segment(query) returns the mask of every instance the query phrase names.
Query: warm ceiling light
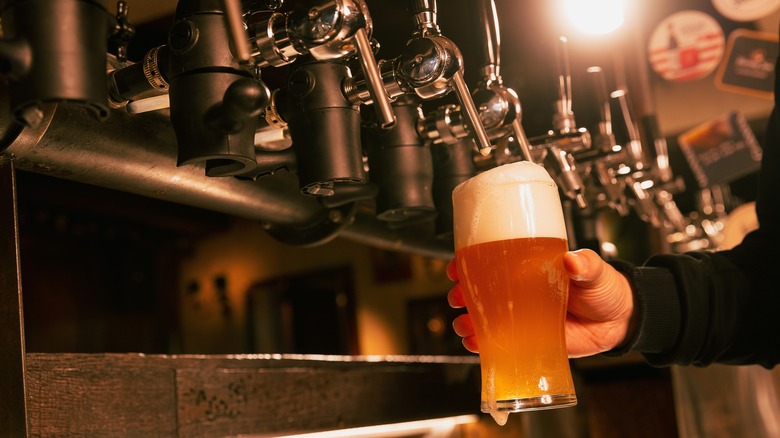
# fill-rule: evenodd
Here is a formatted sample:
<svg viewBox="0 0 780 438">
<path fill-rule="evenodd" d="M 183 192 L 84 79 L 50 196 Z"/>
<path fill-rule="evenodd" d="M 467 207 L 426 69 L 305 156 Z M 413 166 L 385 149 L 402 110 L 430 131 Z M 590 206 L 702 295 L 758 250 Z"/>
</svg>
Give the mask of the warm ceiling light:
<svg viewBox="0 0 780 438">
<path fill-rule="evenodd" d="M 590 34 L 606 34 L 615 30 L 623 24 L 624 20 L 624 0 L 564 0 L 564 7 L 567 15 L 574 26 L 583 32 Z"/>
</svg>

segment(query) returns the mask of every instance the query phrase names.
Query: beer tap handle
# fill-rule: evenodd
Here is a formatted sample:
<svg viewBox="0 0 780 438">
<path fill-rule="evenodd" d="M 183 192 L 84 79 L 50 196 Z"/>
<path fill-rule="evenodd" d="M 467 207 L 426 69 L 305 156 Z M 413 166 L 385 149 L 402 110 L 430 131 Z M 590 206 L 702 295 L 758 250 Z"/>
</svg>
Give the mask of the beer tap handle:
<svg viewBox="0 0 780 438">
<path fill-rule="evenodd" d="M 357 48 L 362 71 L 365 77 L 369 94 L 370 94 L 377 117 L 378 124 L 381 128 L 386 129 L 393 127 L 396 123 L 396 118 L 389 98 L 384 86 L 384 82 L 372 49 L 366 28 L 362 27 L 355 32 L 354 38 Z M 370 23 L 368 11 L 364 1 L 357 0 L 366 18 L 366 23 Z"/>
<path fill-rule="evenodd" d="M 437 22 L 437 5 L 436 0 L 408 0 L 407 7 L 408 10 L 414 20 L 418 32 L 421 36 L 425 36 L 431 33 L 438 36 L 440 32 Z"/>
<path fill-rule="evenodd" d="M 306 54 L 319 61 L 342 59 L 352 57 L 356 52 L 365 80 L 365 85 L 377 115 L 377 124 L 386 130 L 395 125 L 396 120 L 380 69 L 374 55 L 370 39 L 372 23 L 368 8 L 364 0 L 338 0 L 329 2 L 321 1 L 317 5 L 307 8 L 300 7 L 291 13 L 285 14 L 275 13 L 268 20 L 253 27 L 254 39 L 257 50 L 258 66 L 279 66 L 291 63 L 299 56 Z M 350 85 L 343 90 L 354 101 L 354 81 L 350 81 Z M 367 99 L 361 99 L 365 103 L 369 103 Z"/>
<path fill-rule="evenodd" d="M 479 0 L 476 2 L 469 2 L 476 10 L 474 11 L 479 20 L 481 38 L 483 43 L 482 52 L 483 60 L 480 73 L 483 81 L 489 83 L 496 81 L 501 84 L 500 67 L 500 30 L 494 0 Z"/>
<path fill-rule="evenodd" d="M 626 178 L 627 187 L 633 196 L 633 205 L 634 209 L 640 218 L 646 222 L 650 223 L 655 228 L 661 228 L 663 224 L 659 207 L 654 196 L 647 190 L 643 188 L 640 181 L 635 181 L 632 177 Z"/>
<path fill-rule="evenodd" d="M 409 0 L 408 5 L 417 26 L 419 35 L 417 39 L 429 39 L 432 46 L 438 48 L 437 53 L 438 61 L 443 64 L 447 64 L 450 68 L 443 68 L 439 78 L 433 77 L 424 87 L 434 86 L 443 79 L 447 81 L 455 93 L 462 109 L 467 114 L 466 121 L 480 153 L 484 156 L 489 155 L 492 148 L 489 138 L 463 76 L 463 65 L 462 56 L 457 46 L 450 40 L 442 35 L 436 21 L 437 5 L 435 0 Z M 419 56 L 415 56 L 414 59 L 406 59 L 407 73 L 410 67 L 419 72 Z"/>
<path fill-rule="evenodd" d="M 526 135 L 523 127 L 522 127 L 519 114 L 512 122 L 512 131 L 515 137 L 515 139 L 525 160 L 531 162 L 535 162 L 533 155 L 531 151 L 531 147 L 530 142 Z"/>
<path fill-rule="evenodd" d="M 676 203 L 672 194 L 665 190 L 658 190 L 655 195 L 657 204 L 662 206 L 662 210 L 665 221 L 670 226 L 673 231 L 684 233 L 687 226 L 690 222 L 682 213 Z"/>
<path fill-rule="evenodd" d="M 601 67 L 597 66 L 592 66 L 586 70 L 591 79 L 596 99 L 598 103 L 600 112 L 599 131 L 599 137 L 596 142 L 600 148 L 611 149 L 616 143 L 612 122 L 612 116 L 610 104 L 610 98 L 607 89 L 605 77 L 604 73 Z"/>
<path fill-rule="evenodd" d="M 643 168 L 644 158 L 640 136 L 632 115 L 631 108 L 626 89 L 619 89 L 611 93 L 611 97 L 618 101 L 623 122 L 625 126 L 628 137 L 628 143 L 627 148 L 630 155 L 635 164 L 640 164 L 636 167 Z"/>
<path fill-rule="evenodd" d="M 570 63 L 568 52 L 568 39 L 564 36 L 560 36 L 555 51 L 558 73 L 558 86 L 559 98 L 557 104 L 556 113 L 553 120 L 554 128 L 562 133 L 566 133 L 575 130 L 576 125 L 572 108 L 572 103 Z"/>
<path fill-rule="evenodd" d="M 225 12 L 225 16 L 230 36 L 232 40 L 235 50 L 235 55 L 238 62 L 245 64 L 250 62 L 251 58 L 251 52 L 249 43 L 242 16 L 242 9 L 240 0 L 223 0 Z"/>
<path fill-rule="evenodd" d="M 483 47 L 482 51 L 483 59 L 483 64 L 481 68 L 482 82 L 481 87 L 490 88 L 493 84 L 500 89 L 500 93 L 514 110 L 512 115 L 511 124 L 512 131 L 525 161 L 534 162 L 530 147 L 530 143 L 521 124 L 522 111 L 520 103 L 515 93 L 502 85 L 502 79 L 500 73 L 500 29 L 494 0 L 480 0 L 475 3 L 470 3 L 476 8 L 475 15 L 479 17 Z"/>
<path fill-rule="evenodd" d="M 584 192 L 584 184 L 576 166 L 574 158 L 570 153 L 554 145 L 548 147 L 548 152 L 545 159 L 545 166 L 557 181 L 560 189 L 569 198 L 575 200 L 578 206 L 583 209 L 587 207 L 587 202 Z"/>
<path fill-rule="evenodd" d="M 452 81 L 454 86 L 454 90 L 461 106 L 467 115 L 466 121 L 474 137 L 481 155 L 488 156 L 492 148 L 491 142 L 485 129 L 481 121 L 480 115 L 473 101 L 470 93 L 463 77 L 462 69 L 460 69 L 452 76 Z"/>
<path fill-rule="evenodd" d="M 667 142 L 658 125 L 657 117 L 654 115 L 646 115 L 641 118 L 641 122 L 648 142 L 653 144 L 655 153 L 655 160 L 657 172 L 661 181 L 666 183 L 672 181 L 674 177 L 671 167 Z"/>
</svg>

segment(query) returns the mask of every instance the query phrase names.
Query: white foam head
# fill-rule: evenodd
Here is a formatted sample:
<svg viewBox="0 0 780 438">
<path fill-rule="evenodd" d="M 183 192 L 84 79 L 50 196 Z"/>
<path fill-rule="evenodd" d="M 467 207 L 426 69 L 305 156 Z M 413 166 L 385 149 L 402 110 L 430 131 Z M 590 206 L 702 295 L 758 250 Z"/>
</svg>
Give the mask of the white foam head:
<svg viewBox="0 0 780 438">
<path fill-rule="evenodd" d="M 517 238 L 538 237 L 548 237 L 566 239 L 566 229 L 560 199 L 556 185 L 544 167 L 525 161 L 507 164 L 485 171 L 457 186 L 453 191 L 452 196 L 454 212 L 455 249 L 487 242 Z"/>
</svg>

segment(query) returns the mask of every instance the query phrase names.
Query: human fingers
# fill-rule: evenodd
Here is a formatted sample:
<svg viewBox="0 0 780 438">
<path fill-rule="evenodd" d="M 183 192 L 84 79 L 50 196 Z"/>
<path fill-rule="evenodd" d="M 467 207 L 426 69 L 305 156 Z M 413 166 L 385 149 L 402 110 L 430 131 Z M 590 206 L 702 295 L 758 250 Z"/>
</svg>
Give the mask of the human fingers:
<svg viewBox="0 0 780 438">
<path fill-rule="evenodd" d="M 454 308 L 462 308 L 466 306 L 464 295 L 462 290 L 459 284 L 455 284 L 450 290 L 447 297 L 449 305 Z"/>
<path fill-rule="evenodd" d="M 475 332 L 472 320 L 468 314 L 461 314 L 453 320 L 452 326 L 456 334 L 462 337 L 474 336 Z"/>
<path fill-rule="evenodd" d="M 456 333 L 463 338 L 462 343 L 467 350 L 474 353 L 479 353 L 478 345 L 472 321 L 468 314 L 464 314 L 455 318 L 453 322 L 453 328 Z"/>
<path fill-rule="evenodd" d="M 458 279 L 457 270 L 456 265 L 454 257 L 453 259 L 451 259 L 447 266 L 446 271 L 448 278 L 453 281 L 457 281 Z"/>
<path fill-rule="evenodd" d="M 470 337 L 466 337 L 462 339 L 462 343 L 465 348 L 470 352 L 475 353 L 479 353 L 479 350 L 476 338 L 476 336 L 472 336 Z"/>
</svg>

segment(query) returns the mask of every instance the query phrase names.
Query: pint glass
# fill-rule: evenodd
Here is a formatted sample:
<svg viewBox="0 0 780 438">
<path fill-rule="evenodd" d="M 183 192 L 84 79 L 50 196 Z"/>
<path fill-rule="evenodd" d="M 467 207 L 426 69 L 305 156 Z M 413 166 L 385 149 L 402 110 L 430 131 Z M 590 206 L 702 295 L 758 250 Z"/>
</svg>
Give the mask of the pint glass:
<svg viewBox="0 0 780 438">
<path fill-rule="evenodd" d="M 529 162 L 517 162 L 490 169 L 458 185 L 453 192 L 455 250 L 457 271 L 466 302 L 467 310 L 473 322 L 479 347 L 482 381 L 481 410 L 492 414 L 501 425 L 508 413 L 572 406 L 577 403 L 566 350 L 564 326 L 565 322 L 569 280 L 563 266 L 563 256 L 567 249 L 567 235 L 557 186 L 543 167 Z"/>
</svg>

